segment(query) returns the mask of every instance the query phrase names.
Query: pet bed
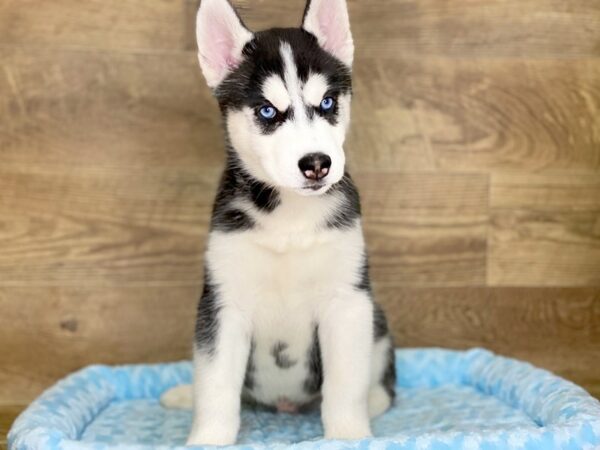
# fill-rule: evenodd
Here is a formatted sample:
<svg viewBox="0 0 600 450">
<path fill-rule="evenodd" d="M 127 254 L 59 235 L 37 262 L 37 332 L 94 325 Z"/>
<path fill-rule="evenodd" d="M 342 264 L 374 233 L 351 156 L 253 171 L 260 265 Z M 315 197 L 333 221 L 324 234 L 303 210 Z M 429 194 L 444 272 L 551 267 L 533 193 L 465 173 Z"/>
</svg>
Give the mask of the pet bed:
<svg viewBox="0 0 600 450">
<path fill-rule="evenodd" d="M 374 437 L 357 441 L 324 441 L 318 412 L 302 415 L 278 414 L 244 408 L 237 447 L 247 449 L 286 448 L 292 445 L 298 449 L 334 449 L 338 448 L 436 450 L 462 449 L 466 450 L 557 449 L 590 450 L 600 448 L 600 403 L 581 388 L 550 373 L 525 363 L 498 356 L 480 349 L 463 352 L 438 349 L 409 349 L 396 351 L 396 361 L 398 373 L 397 397 L 393 408 L 372 422 Z M 137 450 L 182 448 L 191 422 L 191 411 L 162 409 L 157 399 L 164 390 L 177 384 L 190 382 L 192 370 L 189 362 L 167 364 L 116 366 L 91 366 L 71 375 L 48 390 L 24 411 L 14 424 L 8 436 L 9 449 L 108 449 Z"/>
</svg>

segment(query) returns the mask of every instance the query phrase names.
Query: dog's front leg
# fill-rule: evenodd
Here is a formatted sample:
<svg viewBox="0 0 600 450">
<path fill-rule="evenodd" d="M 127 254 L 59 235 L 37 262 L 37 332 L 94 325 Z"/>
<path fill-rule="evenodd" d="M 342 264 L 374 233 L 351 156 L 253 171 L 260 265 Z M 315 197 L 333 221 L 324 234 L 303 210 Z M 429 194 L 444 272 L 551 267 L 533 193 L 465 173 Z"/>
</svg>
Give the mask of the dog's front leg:
<svg viewBox="0 0 600 450">
<path fill-rule="evenodd" d="M 227 445 L 235 443 L 240 424 L 240 415 L 241 393 L 250 346 L 250 331 L 248 321 L 238 309 L 223 306 L 218 313 L 218 327 L 214 344 L 211 349 L 196 346 L 194 358 L 194 418 L 187 445 Z"/>
<path fill-rule="evenodd" d="M 322 390 L 323 399 L 321 413 L 326 438 L 337 439 L 357 439 L 366 437 L 371 435 L 368 411 L 368 393 L 370 381 L 370 368 L 373 343 L 373 306 L 371 300 L 365 292 L 349 291 L 332 300 L 322 309 L 319 321 L 319 337 L 322 355 L 324 379 Z"/>
</svg>

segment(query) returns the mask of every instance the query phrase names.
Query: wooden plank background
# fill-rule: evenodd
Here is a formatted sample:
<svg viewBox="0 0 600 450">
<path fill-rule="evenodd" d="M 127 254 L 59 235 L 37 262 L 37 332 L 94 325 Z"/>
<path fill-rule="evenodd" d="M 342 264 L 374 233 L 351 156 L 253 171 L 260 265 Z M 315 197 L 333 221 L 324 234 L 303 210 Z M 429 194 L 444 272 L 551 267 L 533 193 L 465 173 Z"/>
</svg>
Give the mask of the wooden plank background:
<svg viewBox="0 0 600 450">
<path fill-rule="evenodd" d="M 593 0 L 481 0 L 450 2 L 443 0 L 349 0 L 357 51 L 352 129 L 348 139 L 349 160 L 363 196 L 366 228 L 377 295 L 389 313 L 399 346 L 486 347 L 552 369 L 600 396 L 600 17 L 600 3 Z M 200 289 L 201 260 L 212 200 L 224 157 L 219 112 L 197 68 L 193 27 L 197 0 L 52 0 L 0 0 L 0 405 L 24 405 L 58 378 L 87 364 L 177 360 L 189 356 L 195 306 Z M 304 1 L 238 0 L 242 16 L 254 28 L 299 24 Z"/>
</svg>

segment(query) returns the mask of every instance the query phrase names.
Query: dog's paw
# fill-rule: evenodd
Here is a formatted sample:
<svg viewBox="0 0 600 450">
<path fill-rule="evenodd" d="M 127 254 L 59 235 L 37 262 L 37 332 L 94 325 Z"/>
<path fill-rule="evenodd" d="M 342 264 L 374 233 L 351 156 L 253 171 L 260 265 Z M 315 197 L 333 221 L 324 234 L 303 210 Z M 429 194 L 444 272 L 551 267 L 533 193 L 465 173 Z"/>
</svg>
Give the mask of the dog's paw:
<svg viewBox="0 0 600 450">
<path fill-rule="evenodd" d="M 392 399 L 389 393 L 380 385 L 376 385 L 370 389 L 368 401 L 368 410 L 370 418 L 374 418 L 384 413 L 391 405 Z"/>
<path fill-rule="evenodd" d="M 325 435 L 325 439 L 340 440 L 358 440 L 371 437 L 372 434 L 369 427 L 361 429 L 339 429 L 329 430 Z"/>
<path fill-rule="evenodd" d="M 185 446 L 204 446 L 209 445 L 218 446 L 231 445 L 235 444 L 237 433 L 236 427 L 228 427 L 221 424 L 212 424 L 214 425 L 199 428 L 191 431 Z"/>
<path fill-rule="evenodd" d="M 356 440 L 366 438 L 372 436 L 369 421 L 360 420 L 362 421 L 341 421 L 336 423 L 330 424 L 325 427 L 325 439 L 348 440 Z"/>
<path fill-rule="evenodd" d="M 188 384 L 189 385 L 182 385 L 176 386 L 166 391 L 160 398 L 160 402 L 163 407 L 171 409 L 193 409 L 193 390 L 192 385 Z"/>
</svg>

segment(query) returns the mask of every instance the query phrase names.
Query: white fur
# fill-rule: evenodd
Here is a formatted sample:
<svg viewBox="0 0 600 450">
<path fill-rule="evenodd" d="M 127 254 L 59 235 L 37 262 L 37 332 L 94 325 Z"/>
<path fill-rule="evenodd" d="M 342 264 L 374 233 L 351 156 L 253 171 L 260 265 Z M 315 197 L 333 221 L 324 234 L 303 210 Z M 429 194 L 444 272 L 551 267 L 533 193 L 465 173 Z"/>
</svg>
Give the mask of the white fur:
<svg viewBox="0 0 600 450">
<path fill-rule="evenodd" d="M 298 73 L 296 65 L 295 65 L 293 52 L 288 42 L 282 42 L 280 48 L 280 54 L 281 54 L 284 66 L 284 79 L 286 87 L 295 110 L 298 114 L 295 120 L 299 122 L 307 122 L 306 112 L 302 109 L 304 105 L 302 95 L 301 96 L 302 85 L 298 77 Z"/>
<path fill-rule="evenodd" d="M 285 85 L 283 81 L 279 75 L 273 74 L 266 78 L 262 88 L 263 96 L 274 106 L 280 111 L 286 111 L 291 104 L 291 100 Z"/>
<path fill-rule="evenodd" d="M 303 88 L 303 96 L 305 103 L 314 106 L 319 106 L 324 97 L 326 92 L 328 88 L 328 84 L 326 78 L 321 74 L 317 74 L 311 73 L 308 78 Z"/>
<path fill-rule="evenodd" d="M 253 34 L 245 28 L 227 0 L 202 0 L 196 18 L 196 32 L 199 62 L 203 73 L 209 87 L 214 88 L 219 85 L 231 70 L 238 66 L 241 61 L 243 46 L 252 39 Z"/>
<path fill-rule="evenodd" d="M 323 420 L 327 437 L 356 438 L 370 435 L 367 400 L 371 381 L 372 325 L 372 304 L 366 293 L 353 289 L 358 282 L 365 248 L 359 221 L 349 230 L 330 230 L 323 227 L 323 211 L 329 211 L 339 199 L 335 196 L 303 197 L 291 192 L 283 192 L 280 206 L 266 215 L 248 204 L 244 207 L 260 224 L 259 228 L 242 233 L 211 233 L 206 256 L 215 284 L 220 286 L 219 293 L 222 308 L 215 360 L 211 360 L 200 353 L 196 354 L 196 418 L 189 443 L 233 443 L 239 427 L 239 405 L 251 331 L 259 357 L 256 361 L 257 389 L 252 391 L 253 397 L 267 404 L 272 404 L 282 397 L 299 402 L 307 400 L 301 385 L 306 376 L 306 368 L 302 363 L 284 371 L 276 367 L 266 351 L 273 342 L 280 339 L 289 345 L 286 351 L 291 359 L 303 357 L 311 340 L 314 324 L 318 323 L 326 379 L 323 386 Z"/>
<path fill-rule="evenodd" d="M 350 115 L 350 95 L 343 95 L 338 98 L 339 120 L 336 125 L 332 125 L 323 118 L 316 115 L 310 120 L 306 113 L 305 104 L 321 103 L 315 100 L 315 92 L 327 90 L 323 85 L 324 77 L 312 75 L 305 86 L 299 81 L 291 47 L 287 43 L 283 43 L 280 50 L 284 63 L 284 85 L 277 76 L 269 77 L 263 86 L 263 90 L 271 104 L 288 102 L 294 109 L 293 120 L 287 120 L 273 134 L 264 135 L 256 123 L 254 111 L 248 107 L 229 112 L 226 119 L 231 142 L 238 153 L 242 162 L 251 173 L 262 181 L 280 188 L 295 190 L 302 195 L 321 194 L 343 177 L 345 161 L 343 146 Z M 305 154 L 321 152 L 331 157 L 332 163 L 328 176 L 324 180 L 327 184 L 319 191 L 303 189 L 306 180 L 298 168 L 298 162 Z M 305 102 L 309 95 L 310 103 Z"/>
<path fill-rule="evenodd" d="M 303 28 L 316 36 L 319 43 L 324 49 L 332 54 L 351 68 L 353 60 L 354 46 L 350 28 L 349 17 L 345 0 L 312 0 L 304 20 Z"/>
</svg>

